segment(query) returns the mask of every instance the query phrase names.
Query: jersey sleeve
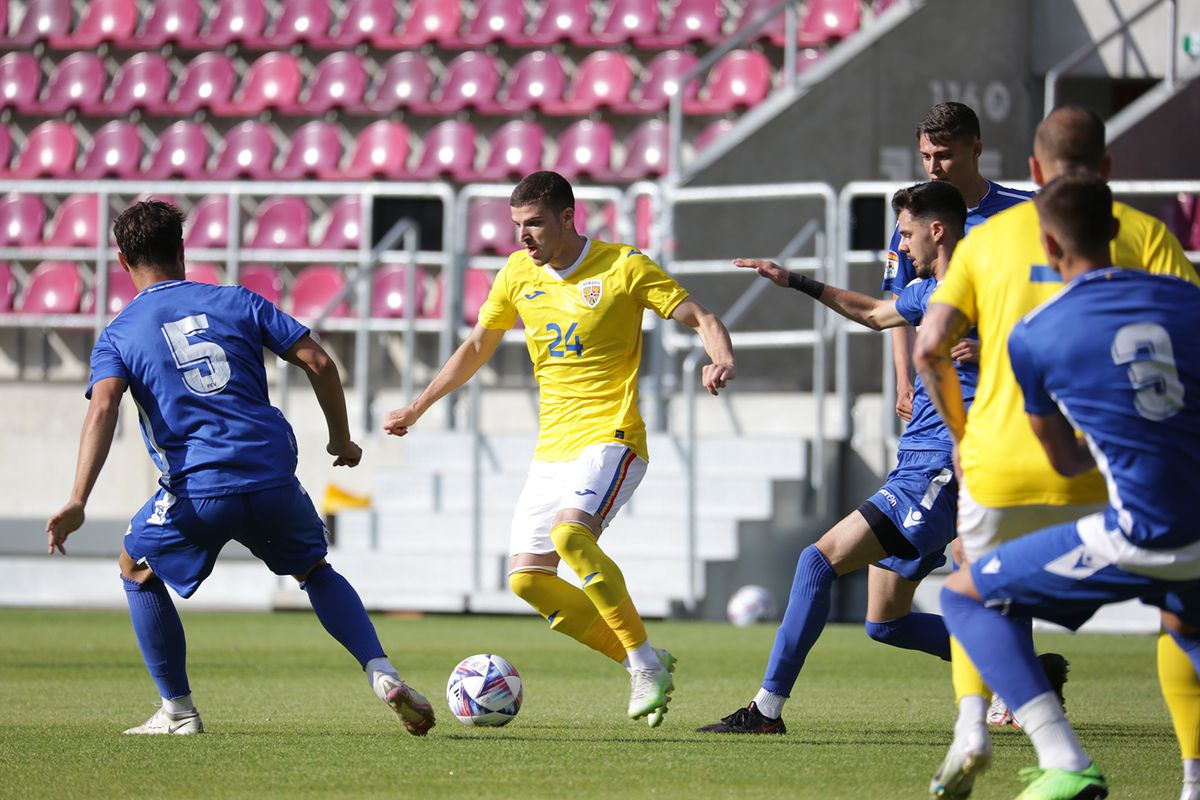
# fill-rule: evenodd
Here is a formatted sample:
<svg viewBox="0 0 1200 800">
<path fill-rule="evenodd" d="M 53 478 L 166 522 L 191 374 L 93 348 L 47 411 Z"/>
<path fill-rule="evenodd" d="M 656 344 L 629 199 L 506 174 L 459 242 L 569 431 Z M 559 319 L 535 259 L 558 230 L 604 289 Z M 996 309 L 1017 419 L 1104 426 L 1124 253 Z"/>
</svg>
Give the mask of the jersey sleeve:
<svg viewBox="0 0 1200 800">
<path fill-rule="evenodd" d="M 688 292 L 684 289 L 654 261 L 636 249 L 631 249 L 624 259 L 628 276 L 630 293 L 637 302 L 644 307 L 651 309 L 662 318 L 667 319 L 678 305 L 688 297 Z"/>
<path fill-rule="evenodd" d="M 91 354 L 89 382 L 85 394 L 85 398 L 91 398 L 93 388 L 96 383 L 107 378 L 117 377 L 129 381 L 129 372 L 117 349 L 114 344 L 107 327 L 98 338 Z"/>
<path fill-rule="evenodd" d="M 1014 376 L 1022 391 L 1026 413 L 1041 416 L 1047 415 L 1056 411 L 1056 405 L 1045 388 L 1043 378 L 1029 343 L 1030 329 L 1026 323 L 1019 323 L 1010 335 L 1008 345 L 1010 360 Z"/>
<path fill-rule="evenodd" d="M 895 301 L 896 310 L 910 325 L 919 326 L 924 316 L 927 298 L 930 292 L 927 281 L 920 281 L 906 286 L 900 291 Z"/>
<path fill-rule="evenodd" d="M 511 330 L 517 322 L 518 312 L 512 300 L 509 287 L 508 276 L 509 269 L 507 265 L 496 274 L 487 297 L 479 310 L 478 321 L 485 328 L 496 330 Z"/>
<path fill-rule="evenodd" d="M 309 329 L 281 310 L 274 304 L 257 293 L 242 287 L 238 287 L 243 299 L 250 308 L 261 333 L 263 344 L 277 355 L 281 356 L 300 339 L 309 333 Z"/>
<path fill-rule="evenodd" d="M 881 289 L 898 295 L 916 276 L 915 270 L 908 256 L 900 250 L 900 233 L 897 225 L 890 239 L 884 265 L 884 274 Z"/>
<path fill-rule="evenodd" d="M 1178 277 L 1200 286 L 1200 276 L 1195 268 L 1187 258 L 1180 242 L 1161 221 L 1155 220 L 1144 242 L 1143 264 L 1149 273 Z"/>
<path fill-rule="evenodd" d="M 958 243 L 953 255 L 945 278 L 941 280 L 929 299 L 930 303 L 942 303 L 952 306 L 963 314 L 973 324 L 978 321 L 977 292 L 976 280 L 972 266 L 972 251 L 971 240 L 969 236 Z"/>
</svg>

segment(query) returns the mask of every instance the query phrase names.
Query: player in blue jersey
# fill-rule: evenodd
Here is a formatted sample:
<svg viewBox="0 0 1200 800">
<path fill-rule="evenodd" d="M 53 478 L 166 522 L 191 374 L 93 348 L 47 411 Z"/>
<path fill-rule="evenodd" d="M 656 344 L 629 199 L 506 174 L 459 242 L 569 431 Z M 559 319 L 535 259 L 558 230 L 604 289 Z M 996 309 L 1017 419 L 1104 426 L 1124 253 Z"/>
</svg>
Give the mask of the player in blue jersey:
<svg viewBox="0 0 1200 800">
<path fill-rule="evenodd" d="M 958 188 L 968 208 L 966 231 L 995 214 L 1030 198 L 1030 192 L 1012 189 L 986 179 L 979 173 L 979 161 L 983 148 L 979 118 L 970 107 L 956 101 L 933 105 L 917 127 L 917 140 L 923 168 L 930 181 L 945 181 Z M 896 403 L 897 414 L 907 423 L 913 414 L 914 373 L 911 353 L 913 334 L 909 328 L 897 328 L 892 334 L 897 396 Z M 900 247 L 900 233 L 897 227 L 890 240 L 881 288 L 895 298 L 917 275 L 911 256 Z M 962 360 L 977 360 L 978 352 L 971 338 L 966 338 L 957 343 L 954 358 Z"/>
<path fill-rule="evenodd" d="M 1023 617 L 1036 616 L 1076 629 L 1104 604 L 1137 598 L 1162 609 L 1167 633 L 1200 670 L 1200 533 L 1194 523 L 1194 502 L 1200 491 L 1200 346 L 1196 336 L 1196 310 L 1200 305 L 1200 290 L 1185 281 L 1112 266 L 1109 242 L 1117 230 L 1111 192 L 1100 175 L 1072 171 L 1049 183 L 1035 200 L 1043 244 L 1051 266 L 1067 284 L 1061 292 L 1026 316 L 1011 332 L 1007 349 L 1032 428 L 1056 471 L 1070 477 L 1098 467 L 1108 487 L 1108 508 L 1075 521 L 1046 528 L 999 546 L 949 579 L 941 597 L 947 623 L 991 688 L 1006 701 L 1037 751 L 1039 766 L 1023 774 L 1030 780 L 1021 800 L 1063 800 L 1107 797 L 1106 780 L 1083 750 L 1037 664 Z M 1192 691 L 1172 701 L 1171 677 L 1159 673 L 1181 739 L 1196 736 L 1200 720 L 1196 674 L 1188 676 Z M 1185 773 L 1184 798 L 1200 796 L 1200 786 Z"/>
<path fill-rule="evenodd" d="M 913 596 L 920 580 L 945 562 L 944 548 L 954 538 L 957 495 L 950 436 L 918 380 L 914 397 L 912 418 L 900 442 L 897 464 L 880 490 L 801 553 L 784 618 L 778 630 L 762 686 L 750 704 L 699 731 L 715 733 L 785 733 L 781 710 L 827 620 L 833 583 L 838 577 L 870 565 L 866 631 L 873 639 L 902 648 L 919 650 L 950 660 L 949 636 L 939 615 L 912 612 Z M 764 260 L 737 259 L 734 265 L 752 269 L 781 286 L 790 286 L 809 295 L 841 315 L 876 330 L 920 324 L 929 297 L 948 266 L 952 252 L 963 235 L 967 209 L 959 191 L 949 182 L 929 182 L 898 191 L 892 200 L 901 236 L 899 246 L 917 267 L 916 279 L 903 289 L 895 300 L 885 300 L 823 284 Z M 958 365 L 965 403 L 973 399 L 976 364 Z"/>
<path fill-rule="evenodd" d="M 241 543 L 278 575 L 292 575 L 306 592 L 321 623 L 362 665 L 376 694 L 394 710 L 410 733 L 423 736 L 435 721 L 429 701 L 401 680 L 387 658 L 357 592 L 325 560 L 327 550 L 324 524 L 295 476 L 297 445 L 291 428 L 279 410 L 270 405 L 263 356 L 264 346 L 306 372 L 325 416 L 334 466 L 357 466 L 362 452 L 350 437 L 343 391 L 335 364 L 303 326 L 257 294 L 240 287 L 204 285 L 185 280 L 182 218 L 175 206 L 155 201 L 135 203 L 115 220 L 113 228 L 122 267 L 128 271 L 139 293 L 99 336 L 92 354 L 86 414 L 71 500 L 47 522 L 48 551 L 65 553 L 66 538 L 83 523 L 86 503 L 110 449 L 122 396 L 128 388 L 135 403 L 148 452 L 161 472 L 160 489 L 130 521 L 119 563 L 137 641 L 163 702 L 150 720 L 125 734 L 190 734 L 204 731 L 192 698 L 186 670 L 184 631 L 166 586 L 187 599 L 211 572 L 220 549 L 232 539 Z"/>
</svg>

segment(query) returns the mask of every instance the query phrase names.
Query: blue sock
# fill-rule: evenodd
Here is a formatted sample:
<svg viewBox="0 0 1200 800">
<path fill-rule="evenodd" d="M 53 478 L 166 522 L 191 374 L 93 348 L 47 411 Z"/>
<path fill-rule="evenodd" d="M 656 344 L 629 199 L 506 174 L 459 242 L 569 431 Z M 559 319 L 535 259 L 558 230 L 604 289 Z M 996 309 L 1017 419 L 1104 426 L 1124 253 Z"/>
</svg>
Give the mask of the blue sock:
<svg viewBox="0 0 1200 800">
<path fill-rule="evenodd" d="M 1165 628 L 1166 631 L 1180 648 L 1188 656 L 1197 672 L 1200 676 L 1200 639 L 1194 638 Z"/>
<path fill-rule="evenodd" d="M 152 578 L 144 584 L 122 577 L 130 612 L 133 629 L 146 666 L 162 698 L 175 699 L 191 694 L 186 672 L 186 643 L 182 623 L 165 585 L 159 578 Z"/>
<path fill-rule="evenodd" d="M 823 554 L 812 544 L 804 549 L 799 557 L 784 617 L 777 631 L 762 687 L 774 694 L 789 696 L 807 656 L 826 624 L 831 604 L 831 587 L 837 575 Z"/>
<path fill-rule="evenodd" d="M 989 687 L 1003 698 L 1010 709 L 1019 709 L 1029 701 L 1052 690 L 1034 650 L 1029 620 L 1022 618 L 1010 618 L 974 599 L 944 587 L 940 596 L 946 627 L 961 643 Z"/>
<path fill-rule="evenodd" d="M 312 606 L 323 627 L 356 658 L 364 668 L 372 658 L 386 657 L 376 632 L 357 593 L 347 580 L 326 563 L 315 569 L 300 586 L 308 595 Z"/>
<path fill-rule="evenodd" d="M 950 636 L 940 615 L 914 612 L 896 619 L 880 622 L 867 621 L 865 625 L 868 636 L 873 640 L 899 648 L 921 651 L 938 657 L 946 661 L 950 661 Z"/>
</svg>

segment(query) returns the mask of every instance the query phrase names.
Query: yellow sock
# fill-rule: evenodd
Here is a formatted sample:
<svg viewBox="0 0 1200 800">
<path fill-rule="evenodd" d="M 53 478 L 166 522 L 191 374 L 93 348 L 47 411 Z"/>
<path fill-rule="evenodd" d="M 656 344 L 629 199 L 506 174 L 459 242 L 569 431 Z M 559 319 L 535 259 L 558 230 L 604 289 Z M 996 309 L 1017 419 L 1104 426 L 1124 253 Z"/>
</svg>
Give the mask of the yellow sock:
<svg viewBox="0 0 1200 800">
<path fill-rule="evenodd" d="M 576 522 L 566 522 L 555 525 L 551 532 L 551 539 L 559 555 L 575 572 L 581 581 L 584 592 L 626 651 L 632 651 L 648 640 L 645 627 L 629 595 L 622 575 L 618 567 L 599 547 L 595 535 L 585 526 Z"/>
<path fill-rule="evenodd" d="M 980 696 L 990 700 L 991 692 L 979 672 L 970 659 L 965 650 L 956 638 L 951 637 L 951 653 L 952 681 L 955 692 L 955 704 L 959 704 L 965 696 Z"/>
<path fill-rule="evenodd" d="M 1159 635 L 1157 651 L 1158 675 L 1163 695 L 1169 710 L 1181 750 L 1182 759 L 1200 759 L 1200 680 L 1190 659 L 1169 634 L 1163 633 Z"/>
<path fill-rule="evenodd" d="M 588 597 L 579 589 L 550 572 L 535 568 L 513 572 L 509 577 L 509 585 L 513 592 L 530 605 L 549 621 L 551 629 L 564 634 L 600 652 L 619 663 L 625 659 L 626 653 L 619 640 L 601 617 Z"/>
</svg>

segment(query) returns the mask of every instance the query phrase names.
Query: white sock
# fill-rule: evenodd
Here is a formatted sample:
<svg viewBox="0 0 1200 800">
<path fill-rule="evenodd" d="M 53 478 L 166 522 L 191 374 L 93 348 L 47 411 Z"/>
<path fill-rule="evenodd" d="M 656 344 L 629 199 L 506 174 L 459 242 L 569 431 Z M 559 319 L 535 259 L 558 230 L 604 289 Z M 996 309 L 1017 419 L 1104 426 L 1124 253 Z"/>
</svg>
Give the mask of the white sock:
<svg viewBox="0 0 1200 800">
<path fill-rule="evenodd" d="M 369 684 L 374 688 L 375 679 L 378 673 L 385 673 L 393 675 L 398 675 L 397 671 L 385 656 L 369 660 L 365 666 L 364 671 L 368 679 Z"/>
<path fill-rule="evenodd" d="M 760 712 L 766 717 L 773 720 L 781 718 L 782 708 L 787 700 L 787 696 L 776 694 L 769 691 L 764 688 L 760 688 L 755 696 L 753 701 Z"/>
<path fill-rule="evenodd" d="M 190 693 L 181 697 L 172 699 L 162 698 L 162 707 L 165 712 L 169 714 L 176 715 L 196 710 Z"/>
<path fill-rule="evenodd" d="M 662 665 L 648 640 L 632 650 L 628 651 L 629 669 L 661 671 L 663 669 Z"/>
<path fill-rule="evenodd" d="M 1014 715 L 1031 741 L 1037 753 L 1040 767 L 1079 771 L 1086 769 L 1091 763 L 1066 719 L 1056 694 L 1050 690 L 1034 698 L 1014 711 Z"/>
<path fill-rule="evenodd" d="M 1183 769 L 1184 782 L 1191 782 L 1196 783 L 1200 782 L 1200 759 L 1185 759 L 1182 761 Z"/>
<path fill-rule="evenodd" d="M 986 715 L 990 701 L 989 698 L 977 695 L 966 695 L 959 701 L 959 712 L 955 727 L 955 740 L 963 744 L 968 744 L 974 748 L 984 747 L 986 739 L 989 735 L 986 722 Z"/>
</svg>

